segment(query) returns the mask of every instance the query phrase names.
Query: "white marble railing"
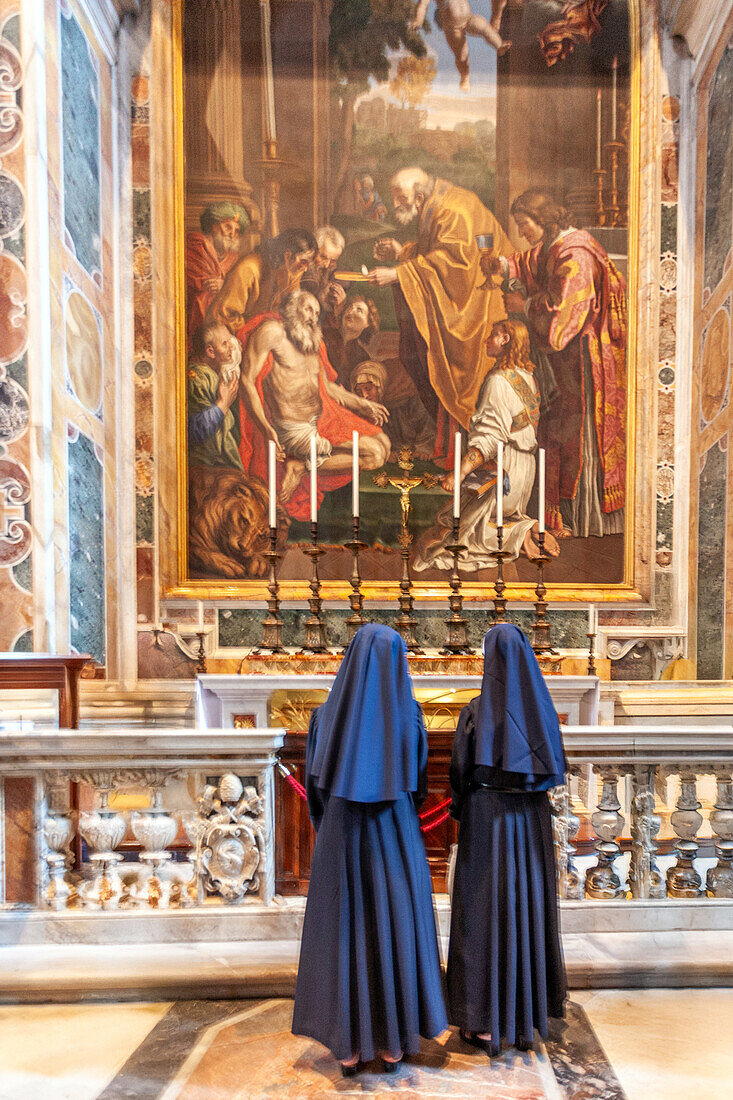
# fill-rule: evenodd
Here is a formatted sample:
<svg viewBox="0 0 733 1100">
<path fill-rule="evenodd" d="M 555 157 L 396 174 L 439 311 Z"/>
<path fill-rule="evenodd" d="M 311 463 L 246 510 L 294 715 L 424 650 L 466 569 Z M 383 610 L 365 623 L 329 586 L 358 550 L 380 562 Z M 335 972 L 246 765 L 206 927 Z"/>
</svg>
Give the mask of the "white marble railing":
<svg viewBox="0 0 733 1100">
<path fill-rule="evenodd" d="M 563 731 L 570 770 L 569 784 L 552 792 L 556 849 L 559 868 L 559 895 L 566 900 L 596 899 L 733 898 L 733 727 L 573 727 Z M 593 831 L 595 855 L 583 874 L 575 864 L 575 845 L 584 817 Z M 673 851 L 665 857 L 666 873 L 657 854 L 663 823 Z M 715 861 L 698 859 L 701 840 L 714 849 Z M 621 857 L 621 841 L 628 838 L 629 858 Z"/>
<path fill-rule="evenodd" d="M 239 904 L 252 900 L 268 903 L 274 895 L 274 791 L 273 764 L 284 737 L 283 730 L 106 730 L 6 732 L 0 736 L 0 778 L 2 803 L 0 852 L 5 853 L 0 883 L 4 908 L 24 905 L 44 909 L 80 908 L 94 910 L 185 908 L 205 904 Z M 35 860 L 29 860 L 23 834 L 33 837 Z"/>
<path fill-rule="evenodd" d="M 273 763 L 283 740 L 283 730 L 107 730 L 7 732 L 0 735 L 0 859 L 0 905 L 6 913 L 21 909 L 154 912 L 207 907 L 208 912 L 271 902 L 275 891 Z M 564 730 L 571 777 L 567 786 L 552 792 L 560 897 L 568 902 L 679 898 L 733 898 L 733 727 L 575 727 Z"/>
</svg>

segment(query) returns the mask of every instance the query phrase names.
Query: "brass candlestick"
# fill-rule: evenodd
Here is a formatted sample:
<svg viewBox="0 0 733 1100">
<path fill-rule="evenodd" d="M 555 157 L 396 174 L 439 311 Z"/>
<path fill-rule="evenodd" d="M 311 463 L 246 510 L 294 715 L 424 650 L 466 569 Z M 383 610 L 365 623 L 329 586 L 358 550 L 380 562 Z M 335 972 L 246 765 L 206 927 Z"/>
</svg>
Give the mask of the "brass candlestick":
<svg viewBox="0 0 733 1100">
<path fill-rule="evenodd" d="M 328 646 L 326 626 L 322 616 L 322 601 L 320 595 L 321 584 L 318 573 L 318 558 L 325 552 L 318 544 L 318 527 L 317 522 L 311 522 L 311 528 L 312 546 L 305 551 L 312 560 L 312 575 L 309 587 L 312 594 L 309 600 L 310 614 L 305 622 L 306 640 L 303 649 L 308 652 L 322 653 L 327 651 Z"/>
<path fill-rule="evenodd" d="M 595 632 L 587 632 L 588 644 L 588 656 L 587 675 L 595 675 L 597 673 L 594 654 Z"/>
<path fill-rule="evenodd" d="M 497 550 L 492 552 L 492 556 L 497 560 L 497 575 L 494 584 L 495 593 L 494 602 L 494 622 L 497 623 L 506 621 L 506 599 L 502 596 L 506 586 L 503 577 L 503 559 L 507 556 L 507 552 L 503 551 L 503 524 L 497 527 Z"/>
<path fill-rule="evenodd" d="M 347 631 L 347 645 L 353 638 L 356 632 L 366 621 L 362 614 L 363 600 L 361 589 L 361 581 L 359 569 L 359 553 L 366 548 L 366 543 L 359 541 L 359 529 L 360 521 L 358 516 L 353 516 L 353 532 L 352 539 L 345 543 L 346 548 L 352 550 L 353 560 L 353 567 L 350 582 L 352 590 L 349 596 L 351 612 L 346 621 Z"/>
<path fill-rule="evenodd" d="M 453 563 L 449 584 L 452 592 L 449 597 L 450 617 L 445 620 L 447 631 L 445 646 L 441 652 L 445 654 L 471 654 L 472 650 L 468 643 L 467 632 L 467 620 L 462 615 L 462 605 L 461 582 L 458 566 L 459 556 L 466 550 L 466 546 L 459 542 L 459 518 L 453 516 L 452 543 L 445 548 L 452 553 Z"/>
<path fill-rule="evenodd" d="M 196 669 L 197 673 L 205 674 L 207 672 L 206 653 L 204 644 L 205 632 L 203 631 L 197 631 L 196 635 L 199 641 Z"/>
<path fill-rule="evenodd" d="M 606 173 L 605 169 L 597 168 L 593 170 L 593 174 L 596 180 L 596 211 L 597 225 L 602 226 L 606 225 L 606 217 L 603 199 L 604 191 L 604 180 Z"/>
<path fill-rule="evenodd" d="M 421 483 L 430 488 L 438 483 L 438 478 L 430 473 L 420 476 L 409 474 L 414 466 L 411 448 L 402 446 L 398 454 L 398 463 L 403 475 L 390 475 L 383 471 L 374 476 L 374 482 L 381 487 L 391 485 L 400 490 L 401 520 L 401 529 L 398 541 L 401 549 L 402 571 L 398 601 L 400 612 L 395 621 L 395 627 L 405 641 L 408 651 L 415 653 L 420 653 L 415 636 L 416 620 L 412 617 L 413 603 L 409 565 L 410 547 L 412 540 L 409 530 L 410 491 Z"/>
<path fill-rule="evenodd" d="M 536 655 L 554 652 L 550 639 L 551 629 L 551 623 L 547 617 L 546 588 L 543 575 L 545 564 L 551 559 L 545 552 L 545 531 L 540 531 L 538 537 L 540 553 L 537 559 L 538 573 L 538 578 L 535 590 L 537 598 L 534 605 L 536 614 L 533 624 L 532 647 Z"/>
<path fill-rule="evenodd" d="M 619 156 L 624 147 L 624 142 L 610 141 L 605 146 L 609 153 L 611 166 L 610 175 L 610 196 L 609 215 L 606 224 L 616 228 L 620 223 L 621 208 L 619 203 L 618 184 Z"/>
<path fill-rule="evenodd" d="M 279 653 L 283 651 L 282 638 L 282 619 L 280 611 L 279 590 L 279 583 L 277 577 L 277 564 L 281 556 L 277 551 L 277 526 L 270 527 L 269 544 L 269 549 L 264 555 L 269 564 L 267 615 L 262 621 L 263 633 L 259 651 L 266 650 L 273 653 Z"/>
</svg>

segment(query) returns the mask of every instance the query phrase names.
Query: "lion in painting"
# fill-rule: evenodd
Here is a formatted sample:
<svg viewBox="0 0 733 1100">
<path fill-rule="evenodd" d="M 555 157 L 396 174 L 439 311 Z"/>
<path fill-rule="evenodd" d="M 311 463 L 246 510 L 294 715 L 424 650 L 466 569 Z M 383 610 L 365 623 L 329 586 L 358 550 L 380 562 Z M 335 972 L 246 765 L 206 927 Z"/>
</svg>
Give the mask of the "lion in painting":
<svg viewBox="0 0 733 1100">
<path fill-rule="evenodd" d="M 268 496 L 266 486 L 258 479 L 251 479 L 241 470 L 216 467 L 197 466 L 190 470 L 189 517 L 189 562 L 192 575 L 210 578 L 255 578 L 263 576 L 268 568 L 264 554 L 268 546 Z"/>
</svg>

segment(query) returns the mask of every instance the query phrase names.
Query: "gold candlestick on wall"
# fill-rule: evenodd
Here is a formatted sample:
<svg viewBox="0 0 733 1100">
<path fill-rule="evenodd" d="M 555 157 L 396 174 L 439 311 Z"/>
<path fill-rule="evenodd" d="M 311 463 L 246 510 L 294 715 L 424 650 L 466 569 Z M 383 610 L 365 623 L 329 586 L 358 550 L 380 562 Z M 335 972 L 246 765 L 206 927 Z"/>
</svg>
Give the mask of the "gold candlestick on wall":
<svg viewBox="0 0 733 1100">
<path fill-rule="evenodd" d="M 620 223 L 621 208 L 619 203 L 618 184 L 619 159 L 620 153 L 625 147 L 623 142 L 615 141 L 606 142 L 605 147 L 610 156 L 610 202 L 606 224 L 616 228 Z"/>
<path fill-rule="evenodd" d="M 410 473 L 414 466 L 412 450 L 408 447 L 401 447 L 398 456 L 398 464 L 403 473 L 399 475 L 391 475 L 383 471 L 374 476 L 374 483 L 381 487 L 392 486 L 400 490 L 401 520 L 401 529 L 398 540 L 401 549 L 402 571 L 398 601 L 400 612 L 395 621 L 395 627 L 403 638 L 409 651 L 416 653 L 421 652 L 415 637 L 416 621 L 412 615 L 413 603 L 409 562 L 412 537 L 409 532 L 410 491 L 419 485 L 432 487 L 438 483 L 438 477 L 429 473 L 419 476 Z"/>
</svg>

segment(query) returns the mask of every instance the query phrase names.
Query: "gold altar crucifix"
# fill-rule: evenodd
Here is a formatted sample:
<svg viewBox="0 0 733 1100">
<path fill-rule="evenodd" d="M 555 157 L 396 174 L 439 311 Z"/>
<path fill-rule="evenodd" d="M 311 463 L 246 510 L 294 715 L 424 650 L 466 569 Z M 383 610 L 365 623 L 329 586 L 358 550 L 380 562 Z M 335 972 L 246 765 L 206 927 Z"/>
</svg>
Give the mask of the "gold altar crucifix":
<svg viewBox="0 0 733 1100">
<path fill-rule="evenodd" d="M 401 528 L 398 540 L 401 549 L 402 571 L 400 582 L 400 594 L 398 598 L 400 613 L 395 621 L 395 627 L 405 641 L 408 651 L 414 653 L 421 652 L 415 637 L 416 620 L 412 617 L 413 601 L 409 561 L 412 537 L 409 531 L 410 491 L 420 485 L 430 488 L 438 484 L 439 478 L 429 472 L 419 476 L 411 473 L 414 466 L 412 450 L 404 445 L 398 453 L 398 464 L 403 474 L 388 474 L 384 470 L 374 476 L 374 483 L 383 488 L 390 485 L 400 490 Z"/>
</svg>

